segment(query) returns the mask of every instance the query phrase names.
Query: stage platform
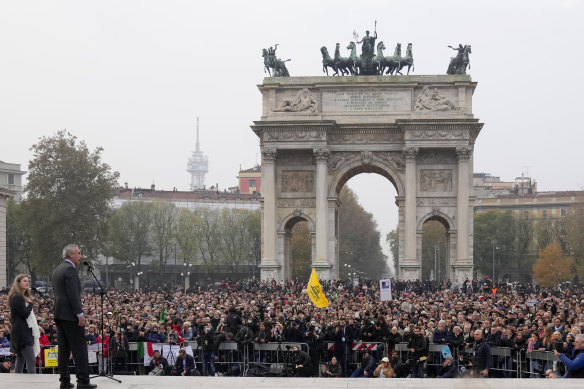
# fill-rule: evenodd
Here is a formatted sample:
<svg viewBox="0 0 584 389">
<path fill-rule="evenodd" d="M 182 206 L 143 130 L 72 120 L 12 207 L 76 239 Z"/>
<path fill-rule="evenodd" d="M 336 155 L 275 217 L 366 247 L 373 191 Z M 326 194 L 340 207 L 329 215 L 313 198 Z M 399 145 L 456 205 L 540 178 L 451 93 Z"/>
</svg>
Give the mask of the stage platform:
<svg viewBox="0 0 584 389">
<path fill-rule="evenodd" d="M 99 389 L 136 389 L 147 388 L 181 389 L 202 388 L 225 389 L 264 389 L 269 388 L 288 389 L 359 388 L 366 388 L 371 389 L 392 387 L 418 389 L 441 388 L 505 389 L 548 389 L 553 386 L 569 389 L 574 388 L 583 388 L 584 380 L 580 379 L 556 379 L 554 383 L 547 379 L 396 379 L 385 379 L 375 378 L 369 379 L 329 378 L 263 378 L 241 377 L 176 377 L 132 376 L 115 376 L 123 382 L 120 384 L 109 379 L 101 377 L 93 379 L 92 383 L 97 384 Z M 48 375 L 2 374 L 1 379 L 3 388 L 32 389 L 42 389 L 59 388 L 58 375 Z"/>
</svg>

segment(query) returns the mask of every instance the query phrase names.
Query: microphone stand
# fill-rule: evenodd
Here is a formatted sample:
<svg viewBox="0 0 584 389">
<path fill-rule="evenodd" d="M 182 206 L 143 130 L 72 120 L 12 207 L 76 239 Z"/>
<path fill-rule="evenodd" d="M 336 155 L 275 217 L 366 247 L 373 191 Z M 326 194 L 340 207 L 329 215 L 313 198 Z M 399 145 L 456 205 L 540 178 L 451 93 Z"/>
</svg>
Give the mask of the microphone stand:
<svg viewBox="0 0 584 389">
<path fill-rule="evenodd" d="M 105 328 L 104 323 L 104 296 L 107 298 L 106 292 L 101 284 L 95 275 L 93 267 L 86 261 L 82 262 L 86 265 L 88 272 L 92 275 L 95 282 L 99 287 L 101 310 L 101 327 L 100 331 L 101 337 L 101 349 L 102 361 L 105 357 L 104 352 L 104 345 L 105 341 L 104 332 Z M 90 378 L 105 377 L 122 384 L 122 381 L 113 377 L 113 371 L 108 375 L 105 371 L 95 376 L 91 376 Z M 103 364 L 105 370 L 106 366 L 106 362 L 104 359 Z M 111 365 L 110 370 L 111 372 Z"/>
</svg>

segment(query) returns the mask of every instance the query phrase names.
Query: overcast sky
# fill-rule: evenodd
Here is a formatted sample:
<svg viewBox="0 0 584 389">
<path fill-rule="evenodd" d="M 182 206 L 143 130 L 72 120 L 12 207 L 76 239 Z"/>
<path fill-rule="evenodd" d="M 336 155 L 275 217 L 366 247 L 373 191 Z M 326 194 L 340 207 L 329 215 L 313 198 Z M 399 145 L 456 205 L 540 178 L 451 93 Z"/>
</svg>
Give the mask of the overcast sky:
<svg viewBox="0 0 584 389">
<path fill-rule="evenodd" d="M 413 43 L 415 74 L 444 74 L 453 52 L 446 45 L 472 44 L 470 76 L 479 83 L 473 98 L 473 112 L 485 125 L 475 145 L 475 172 L 489 172 L 509 181 L 525 172 L 538 181 L 539 190 L 584 190 L 582 159 L 584 88 L 583 74 L 584 0 L 536 1 L 338 1 L 181 1 L 167 0 L 31 1 L 2 1 L 0 11 L 0 161 L 20 163 L 25 171 L 31 155 L 29 147 L 41 137 L 65 128 L 92 147 L 103 146 L 103 160 L 121 174 L 120 183 L 144 187 L 155 183 L 157 188 L 187 190 L 190 181 L 185 165 L 195 145 L 196 116 L 200 116 L 201 148 L 209 157 L 208 185 L 219 183 L 220 189 L 236 185 L 237 171 L 259 162 L 259 141 L 248 126 L 260 118 L 261 96 L 256 86 L 264 77 L 261 49 L 279 43 L 278 56 L 292 59 L 287 66 L 292 76 L 322 76 L 320 47 L 326 45 L 332 54 L 336 42 L 349 43 L 355 29 L 361 36 L 377 22 L 378 41 L 383 40 L 391 55 L 396 43 Z M 381 176 L 361 175 L 349 181 L 367 210 L 373 212 L 384 234 L 397 225 L 397 209 L 394 204 L 395 188 Z"/>
</svg>

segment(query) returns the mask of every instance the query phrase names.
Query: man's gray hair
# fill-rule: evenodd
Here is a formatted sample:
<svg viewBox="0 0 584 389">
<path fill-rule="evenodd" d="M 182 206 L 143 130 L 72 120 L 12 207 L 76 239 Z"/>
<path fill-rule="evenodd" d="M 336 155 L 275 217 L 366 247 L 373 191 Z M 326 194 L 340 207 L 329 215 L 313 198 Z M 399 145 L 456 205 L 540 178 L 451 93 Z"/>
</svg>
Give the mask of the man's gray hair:
<svg viewBox="0 0 584 389">
<path fill-rule="evenodd" d="M 66 246 L 65 246 L 62 253 L 62 258 L 65 259 L 69 258 L 70 254 L 72 254 L 77 247 L 78 249 L 78 245 L 74 244 L 70 244 Z"/>
<path fill-rule="evenodd" d="M 584 343 L 584 334 L 577 334 L 576 336 L 575 334 L 575 339 L 579 339 L 580 341 Z"/>
</svg>

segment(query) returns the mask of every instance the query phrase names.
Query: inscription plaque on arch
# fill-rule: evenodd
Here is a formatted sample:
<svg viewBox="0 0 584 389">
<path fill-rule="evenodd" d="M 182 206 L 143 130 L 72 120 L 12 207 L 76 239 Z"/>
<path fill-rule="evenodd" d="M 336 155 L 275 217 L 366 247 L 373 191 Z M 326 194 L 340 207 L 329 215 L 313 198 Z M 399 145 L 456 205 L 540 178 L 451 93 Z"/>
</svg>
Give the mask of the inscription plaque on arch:
<svg viewBox="0 0 584 389">
<path fill-rule="evenodd" d="M 380 89 L 344 89 L 324 90 L 322 93 L 322 108 L 323 112 L 362 112 L 381 111 L 398 112 L 411 111 L 412 104 L 411 101 L 411 93 L 409 90 L 389 89 L 378 88 Z"/>
</svg>

